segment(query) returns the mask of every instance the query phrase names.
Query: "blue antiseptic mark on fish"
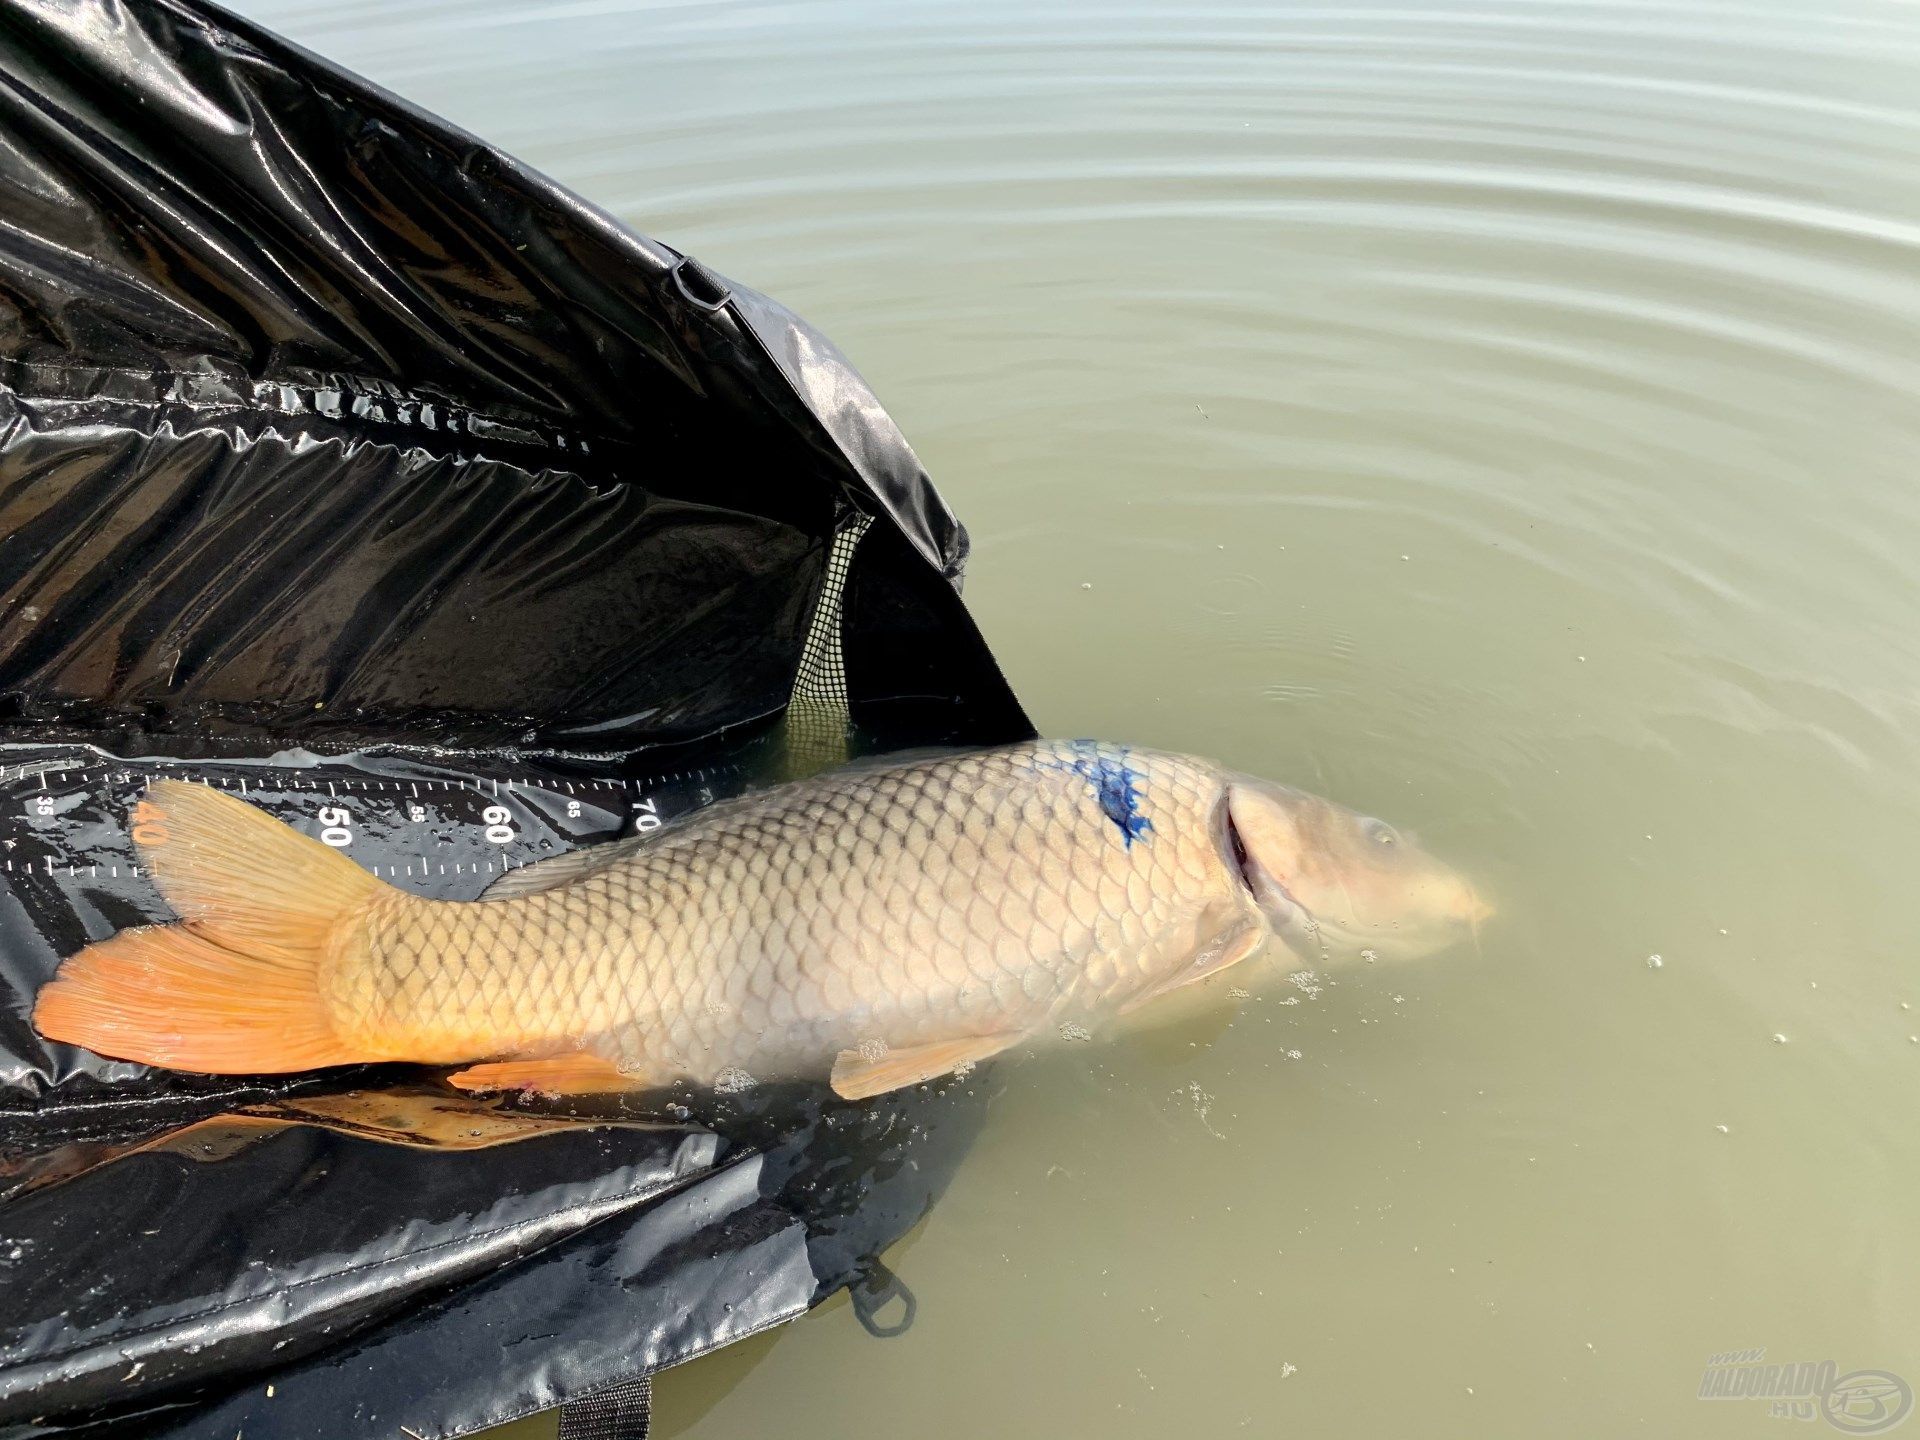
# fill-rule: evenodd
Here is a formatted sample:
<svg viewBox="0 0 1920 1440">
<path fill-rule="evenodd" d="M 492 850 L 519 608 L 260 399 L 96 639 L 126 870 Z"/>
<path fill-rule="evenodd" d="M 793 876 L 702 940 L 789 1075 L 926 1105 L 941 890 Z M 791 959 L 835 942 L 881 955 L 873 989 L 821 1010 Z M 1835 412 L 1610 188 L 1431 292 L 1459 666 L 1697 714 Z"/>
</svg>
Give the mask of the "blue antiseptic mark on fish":
<svg viewBox="0 0 1920 1440">
<path fill-rule="evenodd" d="M 1140 812 L 1140 774 L 1125 762 L 1129 751 L 1123 748 L 1103 746 L 1093 740 L 1075 740 L 1066 745 L 1067 755 L 1058 763 L 1087 779 L 1104 814 L 1117 826 L 1129 850 L 1135 840 L 1150 834 L 1153 828 L 1151 820 Z"/>
</svg>

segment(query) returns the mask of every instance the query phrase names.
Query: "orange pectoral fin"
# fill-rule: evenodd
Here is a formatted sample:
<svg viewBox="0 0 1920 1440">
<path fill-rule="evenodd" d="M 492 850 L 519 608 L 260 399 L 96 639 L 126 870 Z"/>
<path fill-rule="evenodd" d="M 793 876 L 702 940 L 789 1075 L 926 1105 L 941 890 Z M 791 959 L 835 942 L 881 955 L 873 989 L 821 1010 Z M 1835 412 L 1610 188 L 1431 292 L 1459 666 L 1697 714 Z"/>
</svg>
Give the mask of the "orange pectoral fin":
<svg viewBox="0 0 1920 1440">
<path fill-rule="evenodd" d="M 1119 1010 L 1120 1015 L 1128 1015 L 1144 1005 L 1197 982 L 1205 980 L 1259 952 L 1267 937 L 1264 927 L 1251 925 L 1226 937 L 1213 949 L 1203 953 L 1187 968 L 1177 971 L 1157 984 L 1130 999 Z"/>
<path fill-rule="evenodd" d="M 644 1077 L 624 1072 L 604 1058 L 587 1052 L 574 1052 L 555 1056 L 485 1063 L 471 1066 L 447 1076 L 448 1083 L 461 1090 L 471 1092 L 517 1090 L 552 1096 L 617 1093 L 647 1088 Z"/>
<path fill-rule="evenodd" d="M 840 1051 L 833 1065 L 829 1084 L 836 1094 L 845 1099 L 861 1100 L 923 1082 L 990 1058 L 1023 1038 L 1019 1032 L 962 1038 L 885 1051 L 869 1056 L 855 1050 Z"/>
</svg>

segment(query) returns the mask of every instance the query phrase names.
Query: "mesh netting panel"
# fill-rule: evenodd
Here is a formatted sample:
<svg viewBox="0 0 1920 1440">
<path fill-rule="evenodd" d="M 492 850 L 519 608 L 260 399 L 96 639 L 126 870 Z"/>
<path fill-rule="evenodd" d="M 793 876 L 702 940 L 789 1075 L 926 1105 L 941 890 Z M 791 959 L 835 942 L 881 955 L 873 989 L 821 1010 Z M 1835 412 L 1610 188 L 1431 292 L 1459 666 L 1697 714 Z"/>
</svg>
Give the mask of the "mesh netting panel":
<svg viewBox="0 0 1920 1440">
<path fill-rule="evenodd" d="M 842 647 L 843 598 L 855 551 L 872 522 L 870 517 L 858 513 L 840 527 L 831 544 L 820 591 L 805 640 L 786 716 L 786 768 L 789 776 L 800 777 L 843 763 L 848 757 L 849 698 Z"/>
</svg>

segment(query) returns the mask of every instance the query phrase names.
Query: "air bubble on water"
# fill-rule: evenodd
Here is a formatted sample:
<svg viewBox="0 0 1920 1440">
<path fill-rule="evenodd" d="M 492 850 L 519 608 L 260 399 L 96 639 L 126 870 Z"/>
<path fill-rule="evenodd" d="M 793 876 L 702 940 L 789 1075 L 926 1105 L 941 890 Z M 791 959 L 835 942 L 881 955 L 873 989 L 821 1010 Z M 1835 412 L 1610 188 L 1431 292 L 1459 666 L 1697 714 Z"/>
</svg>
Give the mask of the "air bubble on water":
<svg viewBox="0 0 1920 1440">
<path fill-rule="evenodd" d="M 1298 1367 L 1288 1362 L 1283 1361 L 1280 1373 L 1281 1378 L 1286 1378 L 1298 1372 Z"/>
<path fill-rule="evenodd" d="M 1714 1127 L 1718 1133 L 1725 1134 L 1730 1133 L 1729 1127 L 1724 1124 L 1719 1124 Z"/>
<path fill-rule="evenodd" d="M 870 1063 L 876 1063 L 885 1057 L 889 1048 L 884 1040 L 876 1038 L 868 1038 L 861 1040 L 856 1048 L 863 1061 Z"/>
<path fill-rule="evenodd" d="M 1302 1052 L 1297 1049 L 1288 1049 L 1283 1052 L 1284 1057 L 1291 1060 L 1298 1060 L 1302 1058 Z"/>
<path fill-rule="evenodd" d="M 1229 992 L 1230 999 L 1239 1000 L 1244 1000 L 1252 998 L 1252 991 L 1240 987 L 1230 987 Z"/>
<path fill-rule="evenodd" d="M 1646 960 L 1646 964 L 1649 969 L 1657 969 L 1662 968 L 1664 963 L 1662 955 L 1658 953 L 1649 954 Z"/>
<path fill-rule="evenodd" d="M 1176 1097 L 1183 1093 L 1189 1096 L 1202 1125 L 1210 1135 L 1223 1140 L 1227 1138 L 1211 1125 L 1209 1117 L 1215 1097 L 1196 1082 L 1189 1082 L 1184 1091 L 1177 1090 L 1173 1092 Z"/>
<path fill-rule="evenodd" d="M 1360 958 L 1365 962 L 1370 964 L 1378 961 L 1379 957 L 1378 952 L 1371 948 L 1365 948 L 1360 953 Z"/>
<path fill-rule="evenodd" d="M 956 1065 L 951 1073 L 958 1078 L 964 1078 L 972 1074 L 976 1068 L 977 1061 L 965 1060 Z"/>
<path fill-rule="evenodd" d="M 1321 992 L 1324 984 L 1313 970 L 1303 970 L 1289 974 L 1288 981 L 1309 998 L 1316 998 Z"/>
<path fill-rule="evenodd" d="M 1296 1006 L 1301 1003 L 1298 996 L 1289 996 L 1282 999 L 1278 1002 L 1280 1005 L 1291 1006 Z"/>
<path fill-rule="evenodd" d="M 722 1094 L 736 1094 L 754 1088 L 758 1083 L 754 1076 L 742 1068 L 729 1066 L 719 1072 L 714 1082 L 715 1092 Z"/>
<path fill-rule="evenodd" d="M 1398 1004 L 1403 1003 L 1405 998 L 1404 995 L 1397 994 L 1392 997 L 1393 1003 Z"/>
<path fill-rule="evenodd" d="M 1084 1025 L 1071 1021 L 1060 1024 L 1059 1031 L 1062 1038 L 1070 1042 L 1088 1041 L 1092 1038 L 1091 1033 Z"/>
<path fill-rule="evenodd" d="M 1788 1043 L 1788 1037 L 1783 1033 L 1775 1033 L 1772 1037 L 1772 1043 L 1779 1045 Z"/>
</svg>

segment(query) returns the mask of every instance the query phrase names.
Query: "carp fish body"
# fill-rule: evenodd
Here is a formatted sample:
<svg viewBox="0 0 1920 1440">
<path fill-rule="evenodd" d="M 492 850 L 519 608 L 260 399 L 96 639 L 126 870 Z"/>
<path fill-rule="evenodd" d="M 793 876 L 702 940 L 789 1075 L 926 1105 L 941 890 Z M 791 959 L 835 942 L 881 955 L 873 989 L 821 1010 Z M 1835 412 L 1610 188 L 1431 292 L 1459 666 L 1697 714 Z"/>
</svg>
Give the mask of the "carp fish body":
<svg viewBox="0 0 1920 1440">
<path fill-rule="evenodd" d="M 200 785 L 162 780 L 148 790 L 141 851 L 179 923 L 126 930 L 65 960 L 33 1012 L 40 1033 L 108 1055 L 191 1072 L 260 1074 L 384 1060 L 467 1065 L 451 1080 L 466 1089 L 524 1088 L 555 1093 L 827 1077 L 840 1096 L 860 1099 L 959 1070 L 1033 1036 L 1103 1021 L 1242 961 L 1272 933 L 1314 959 L 1343 949 L 1422 954 L 1459 936 L 1481 908 L 1464 882 L 1386 826 L 1308 794 L 1230 773 L 1205 760 L 1089 742 L 1039 741 L 972 753 L 868 762 L 712 806 L 651 835 L 589 847 L 510 873 L 477 902 L 436 901 L 404 892 L 242 801 Z"/>
</svg>

